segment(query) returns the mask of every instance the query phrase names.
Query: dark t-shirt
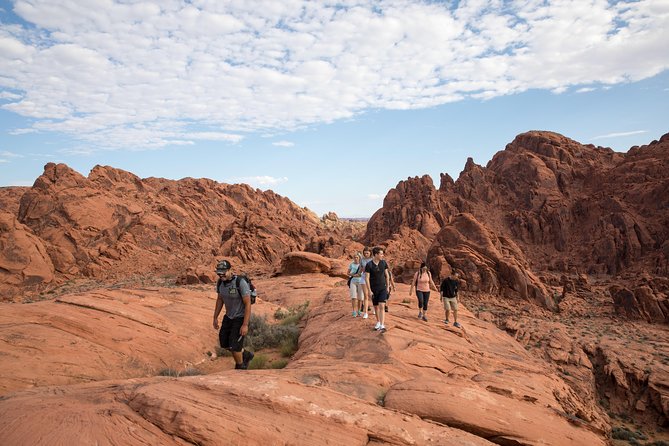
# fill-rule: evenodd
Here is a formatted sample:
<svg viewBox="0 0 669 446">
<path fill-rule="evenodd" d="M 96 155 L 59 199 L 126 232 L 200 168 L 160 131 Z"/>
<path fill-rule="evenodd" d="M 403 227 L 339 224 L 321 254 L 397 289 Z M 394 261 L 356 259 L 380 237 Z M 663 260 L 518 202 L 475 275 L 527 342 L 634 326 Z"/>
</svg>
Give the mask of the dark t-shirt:
<svg viewBox="0 0 669 446">
<path fill-rule="evenodd" d="M 440 288 L 442 296 L 450 298 L 457 297 L 458 287 L 458 281 L 450 276 L 442 281 Z"/>
<path fill-rule="evenodd" d="M 381 260 L 377 266 L 374 261 L 370 261 L 365 268 L 365 272 L 370 274 L 370 288 L 373 292 L 385 289 L 387 288 L 386 280 L 385 275 L 385 271 L 389 268 L 385 260 Z"/>
</svg>

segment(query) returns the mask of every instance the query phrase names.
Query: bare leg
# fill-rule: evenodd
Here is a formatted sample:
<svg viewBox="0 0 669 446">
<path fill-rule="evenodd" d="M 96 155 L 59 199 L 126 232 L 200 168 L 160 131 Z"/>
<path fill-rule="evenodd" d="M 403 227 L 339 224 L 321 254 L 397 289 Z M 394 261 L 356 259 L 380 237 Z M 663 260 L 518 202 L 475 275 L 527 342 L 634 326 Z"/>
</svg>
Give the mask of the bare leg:
<svg viewBox="0 0 669 446">
<path fill-rule="evenodd" d="M 237 365 L 241 365 L 243 361 L 243 350 L 239 352 L 232 352 L 232 355 Z"/>
<path fill-rule="evenodd" d="M 451 310 L 445 309 L 445 320 L 448 321 L 449 321 L 450 311 Z"/>
<path fill-rule="evenodd" d="M 376 309 L 377 318 L 382 326 L 385 326 L 385 307 L 386 303 L 381 301 Z"/>
</svg>

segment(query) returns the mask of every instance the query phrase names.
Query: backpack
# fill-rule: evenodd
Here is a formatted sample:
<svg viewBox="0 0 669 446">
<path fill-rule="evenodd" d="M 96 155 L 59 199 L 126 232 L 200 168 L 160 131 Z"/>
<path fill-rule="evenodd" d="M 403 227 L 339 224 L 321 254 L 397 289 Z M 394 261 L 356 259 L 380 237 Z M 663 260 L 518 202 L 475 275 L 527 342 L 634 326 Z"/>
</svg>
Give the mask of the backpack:
<svg viewBox="0 0 669 446">
<path fill-rule="evenodd" d="M 250 298 L 251 304 L 255 304 L 256 302 L 257 293 L 256 288 L 246 273 L 242 273 L 236 276 L 235 281 L 235 285 L 237 289 L 241 295 L 241 290 L 240 285 L 242 278 L 246 281 L 250 289 Z M 217 282 L 216 287 L 217 293 L 221 292 L 220 291 L 220 287 L 222 283 L 222 279 L 220 277 Z"/>
</svg>

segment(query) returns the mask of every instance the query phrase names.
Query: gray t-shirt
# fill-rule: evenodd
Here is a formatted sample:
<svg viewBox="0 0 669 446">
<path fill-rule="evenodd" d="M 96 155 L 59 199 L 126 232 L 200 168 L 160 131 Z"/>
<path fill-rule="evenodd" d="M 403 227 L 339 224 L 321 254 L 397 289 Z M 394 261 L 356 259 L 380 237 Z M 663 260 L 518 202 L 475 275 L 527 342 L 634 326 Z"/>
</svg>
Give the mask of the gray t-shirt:
<svg viewBox="0 0 669 446">
<path fill-rule="evenodd" d="M 250 288 L 246 280 L 242 279 L 240 281 L 240 290 L 237 290 L 236 283 L 236 276 L 233 277 L 231 281 L 222 281 L 219 289 L 219 296 L 223 299 L 226 311 L 226 315 L 229 319 L 244 318 L 245 306 L 242 299 L 242 296 L 250 295 Z"/>
</svg>

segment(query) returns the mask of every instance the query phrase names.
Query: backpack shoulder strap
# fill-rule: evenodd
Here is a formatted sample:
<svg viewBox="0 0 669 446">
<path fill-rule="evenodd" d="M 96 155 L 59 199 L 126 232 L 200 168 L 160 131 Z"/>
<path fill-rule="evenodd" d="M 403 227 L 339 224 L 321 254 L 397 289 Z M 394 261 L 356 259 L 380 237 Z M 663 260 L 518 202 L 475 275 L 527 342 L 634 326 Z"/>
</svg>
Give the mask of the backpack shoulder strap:
<svg viewBox="0 0 669 446">
<path fill-rule="evenodd" d="M 244 280 L 251 289 L 250 279 L 249 281 L 248 277 L 243 274 L 241 274 L 236 276 L 235 283 L 236 287 L 240 294 L 241 296 L 241 281 Z"/>
</svg>

